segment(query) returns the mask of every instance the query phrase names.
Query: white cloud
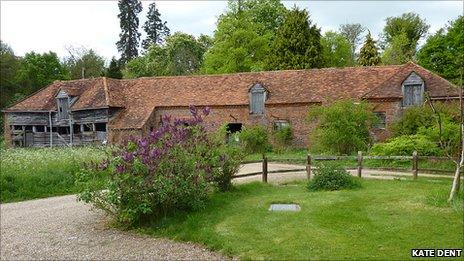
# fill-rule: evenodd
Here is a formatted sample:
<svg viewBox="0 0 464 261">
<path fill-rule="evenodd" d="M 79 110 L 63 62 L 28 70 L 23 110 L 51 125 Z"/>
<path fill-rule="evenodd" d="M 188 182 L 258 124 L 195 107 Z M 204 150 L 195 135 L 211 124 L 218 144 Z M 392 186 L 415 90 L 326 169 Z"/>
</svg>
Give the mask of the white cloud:
<svg viewBox="0 0 464 261">
<path fill-rule="evenodd" d="M 27 52 L 32 51 L 40 52 L 55 51 L 62 57 L 66 55 L 65 45 L 84 46 L 88 48 L 92 48 L 108 59 L 118 55 L 115 44 L 118 39 L 119 31 L 118 9 L 116 1 L 17 1 L 1 1 L 1 27 L 0 36 L 2 40 L 11 45 L 17 55 L 23 55 Z M 340 24 L 358 22 L 369 28 L 374 36 L 378 35 L 384 26 L 386 17 L 399 15 L 405 12 L 415 12 L 427 20 L 431 27 L 430 32 L 434 32 L 462 13 L 463 7 L 462 1 L 340 1 L 284 1 L 285 6 L 291 8 L 295 5 L 309 10 L 312 19 L 323 31 L 336 30 Z M 212 35 L 216 25 L 217 18 L 227 7 L 227 1 L 159 1 L 157 4 L 163 20 L 167 21 L 172 32 L 180 31 L 195 35 L 206 34 Z M 143 1 L 144 9 L 140 17 L 140 24 L 143 24 L 150 1 Z"/>
</svg>

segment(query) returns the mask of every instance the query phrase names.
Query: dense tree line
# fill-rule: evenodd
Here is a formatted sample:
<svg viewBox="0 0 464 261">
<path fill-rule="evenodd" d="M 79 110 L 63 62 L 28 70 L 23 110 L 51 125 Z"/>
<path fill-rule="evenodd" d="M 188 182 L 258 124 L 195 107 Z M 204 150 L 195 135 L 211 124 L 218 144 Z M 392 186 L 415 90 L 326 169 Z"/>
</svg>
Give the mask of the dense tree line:
<svg viewBox="0 0 464 261">
<path fill-rule="evenodd" d="M 367 28 L 358 23 L 342 24 L 337 31 L 329 31 L 322 34 L 321 30 L 311 18 L 309 10 L 301 10 L 295 7 L 289 10 L 278 0 L 252 0 L 230 1 L 224 13 L 218 17 L 217 26 L 213 36 L 202 35 L 198 37 L 180 32 L 171 33 L 167 23 L 161 19 L 161 15 L 154 1 L 149 5 L 146 22 L 139 26 L 139 14 L 143 11 L 140 0 L 119 0 L 118 4 L 121 32 L 116 46 L 120 54 L 120 59 L 112 58 L 109 62 L 94 50 L 81 47 L 67 47 L 68 55 L 60 60 L 55 52 L 40 53 L 30 52 L 19 58 L 7 43 L 0 42 L 1 73 L 0 84 L 2 94 L 0 98 L 0 108 L 4 108 L 18 100 L 57 80 L 77 79 L 104 76 L 115 78 L 132 78 L 144 76 L 156 76 L 227 73 L 270 70 L 320 68 L 325 67 L 366 66 L 386 64 L 401 64 L 412 60 L 457 84 L 464 67 L 464 22 L 462 16 L 428 37 L 422 47 L 418 48 L 419 41 L 427 36 L 429 26 L 424 19 L 413 13 L 408 13 L 395 17 L 386 17 L 384 29 L 378 39 L 374 39 Z M 146 38 L 141 40 L 140 26 L 146 32 Z"/>
</svg>

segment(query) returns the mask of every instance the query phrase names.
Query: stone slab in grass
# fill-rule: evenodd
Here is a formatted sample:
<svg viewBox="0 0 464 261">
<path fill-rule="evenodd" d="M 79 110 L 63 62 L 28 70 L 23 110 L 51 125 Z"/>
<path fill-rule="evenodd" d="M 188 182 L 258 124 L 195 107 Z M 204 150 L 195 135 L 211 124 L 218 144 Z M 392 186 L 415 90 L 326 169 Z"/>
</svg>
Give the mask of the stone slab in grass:
<svg viewBox="0 0 464 261">
<path fill-rule="evenodd" d="M 300 206 L 297 204 L 271 204 L 269 208 L 269 211 L 278 211 L 278 212 L 282 211 L 286 211 L 297 212 L 301 210 Z"/>
</svg>

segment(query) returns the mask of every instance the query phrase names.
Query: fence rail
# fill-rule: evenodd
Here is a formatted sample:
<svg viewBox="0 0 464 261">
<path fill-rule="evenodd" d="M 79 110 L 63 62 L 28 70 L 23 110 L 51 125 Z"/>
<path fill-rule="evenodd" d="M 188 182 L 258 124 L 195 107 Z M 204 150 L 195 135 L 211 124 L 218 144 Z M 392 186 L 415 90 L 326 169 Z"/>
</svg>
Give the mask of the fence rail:
<svg viewBox="0 0 464 261">
<path fill-rule="evenodd" d="M 262 163 L 262 171 L 236 175 L 232 178 L 239 178 L 260 175 L 262 175 L 262 181 L 267 183 L 268 173 L 280 173 L 293 172 L 306 171 L 307 180 L 311 179 L 315 161 L 326 161 L 349 160 L 357 161 L 355 167 L 358 177 L 362 177 L 363 170 L 367 169 L 374 170 L 382 170 L 404 172 L 411 172 L 413 179 L 418 179 L 419 171 L 426 173 L 431 173 L 444 176 L 450 176 L 449 173 L 454 173 L 454 171 L 439 169 L 435 169 L 419 168 L 419 160 L 448 161 L 452 159 L 445 157 L 419 156 L 416 151 L 410 156 L 364 156 L 360 150 L 357 156 L 341 156 L 307 155 L 306 159 L 302 158 L 282 158 L 270 159 L 266 156 L 263 155 L 262 160 L 243 161 L 242 164 L 257 163 Z M 364 162 L 366 160 L 394 160 L 411 161 L 411 169 L 388 168 L 382 167 L 370 167 L 366 168 Z M 304 161 L 306 166 L 303 168 L 296 168 L 268 171 L 268 162 L 284 162 L 286 161 Z"/>
</svg>

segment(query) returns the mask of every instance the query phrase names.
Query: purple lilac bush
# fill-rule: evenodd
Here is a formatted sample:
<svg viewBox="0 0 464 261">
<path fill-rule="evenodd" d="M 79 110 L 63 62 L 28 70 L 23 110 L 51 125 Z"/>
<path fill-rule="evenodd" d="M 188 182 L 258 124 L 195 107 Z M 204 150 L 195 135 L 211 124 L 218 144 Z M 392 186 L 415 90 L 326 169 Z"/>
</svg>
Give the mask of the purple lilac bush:
<svg viewBox="0 0 464 261">
<path fill-rule="evenodd" d="M 174 119 L 168 116 L 163 117 L 161 126 L 146 137 L 138 138 L 132 137 L 114 151 L 111 159 L 101 163 L 101 167 L 111 168 L 109 179 L 105 190 L 95 189 L 89 171 L 81 173 L 79 181 L 83 186 L 80 199 L 108 212 L 116 217 L 117 221 L 122 224 L 133 225 L 161 217 L 178 210 L 186 211 L 201 208 L 208 199 L 210 193 L 217 189 L 224 191 L 230 189 L 232 176 L 238 169 L 242 157 L 238 149 L 226 145 L 224 137 L 218 134 L 214 135 L 207 133 L 203 124 L 203 118 L 211 112 L 207 106 L 200 112 L 196 107 L 190 106 L 191 119 Z"/>
</svg>

